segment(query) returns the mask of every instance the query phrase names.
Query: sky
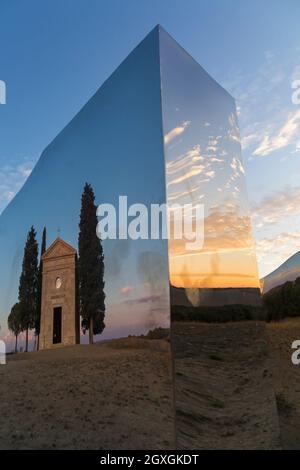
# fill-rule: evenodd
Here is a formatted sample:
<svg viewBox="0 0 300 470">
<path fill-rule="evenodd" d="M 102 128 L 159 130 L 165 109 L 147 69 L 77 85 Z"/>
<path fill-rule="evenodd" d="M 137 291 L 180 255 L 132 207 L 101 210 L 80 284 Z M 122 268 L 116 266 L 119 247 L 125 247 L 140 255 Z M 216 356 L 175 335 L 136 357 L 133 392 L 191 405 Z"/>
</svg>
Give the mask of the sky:
<svg viewBox="0 0 300 470">
<path fill-rule="evenodd" d="M 249 212 L 245 179 L 245 171 L 241 158 L 241 145 L 235 103 L 231 95 L 208 75 L 202 67 L 162 30 L 160 36 L 160 51 L 164 153 L 166 168 L 166 192 L 169 209 L 175 203 L 181 209 L 173 211 L 168 247 L 170 283 L 174 286 L 196 289 L 201 288 L 228 288 L 259 287 L 259 282 Z M 187 204 L 191 205 L 184 212 L 195 218 L 193 224 L 183 223 L 184 235 L 176 238 L 174 227 L 181 228 L 182 222 L 182 208 Z M 193 244 L 187 244 L 187 236 L 192 237 L 197 232 L 198 236 Z"/>
<path fill-rule="evenodd" d="M 0 7 L 0 79 L 6 82 L 6 105 L 0 105 L 0 211 L 4 209 L 25 181 L 44 148 L 80 109 L 118 65 L 155 25 L 159 23 L 223 86 L 235 97 L 237 104 L 248 190 L 259 265 L 260 277 L 270 272 L 300 248 L 300 105 L 292 102 L 292 82 L 300 78 L 300 35 L 299 30 L 300 4 L 298 0 L 277 1 L 243 0 L 189 0 L 185 2 L 174 0 L 45 0 L 41 2 L 37 0 L 1 0 Z"/>
</svg>

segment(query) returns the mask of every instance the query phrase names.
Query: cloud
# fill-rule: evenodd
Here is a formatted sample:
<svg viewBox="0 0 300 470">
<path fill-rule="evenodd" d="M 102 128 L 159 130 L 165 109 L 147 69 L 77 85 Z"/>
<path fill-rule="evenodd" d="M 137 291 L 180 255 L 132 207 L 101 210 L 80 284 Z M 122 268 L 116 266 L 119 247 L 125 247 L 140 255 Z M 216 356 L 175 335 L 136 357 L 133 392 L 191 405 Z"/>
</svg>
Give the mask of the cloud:
<svg viewBox="0 0 300 470">
<path fill-rule="evenodd" d="M 231 162 L 230 165 L 233 171 L 234 176 L 236 177 L 240 175 L 240 173 L 244 174 L 245 172 L 244 168 L 241 162 L 238 158 L 234 157 L 233 157 Z"/>
<path fill-rule="evenodd" d="M 297 80 L 300 79 L 300 64 L 297 64 L 294 68 L 293 73 L 292 71 L 291 81 Z"/>
<path fill-rule="evenodd" d="M 181 170 L 186 170 L 187 166 L 199 161 L 203 161 L 204 159 L 200 152 L 201 152 L 200 145 L 196 145 L 189 150 L 185 153 L 174 160 L 167 162 L 167 173 L 168 175 L 173 174 Z"/>
<path fill-rule="evenodd" d="M 167 145 L 176 137 L 180 135 L 189 127 L 190 123 L 190 121 L 186 121 L 179 125 L 179 126 L 174 128 L 166 134 L 165 133 L 164 140 L 165 144 Z"/>
<path fill-rule="evenodd" d="M 273 237 L 267 237 L 262 239 L 257 242 L 257 247 L 258 251 L 266 252 L 267 251 L 271 251 L 274 253 L 284 245 L 291 242 L 295 243 L 300 249 L 300 231 L 296 232 L 283 232 Z"/>
<path fill-rule="evenodd" d="M 253 240 L 250 216 L 246 214 L 241 215 L 237 206 L 231 202 L 222 206 L 217 206 L 211 209 L 210 214 L 206 217 L 204 222 L 205 230 L 205 236 L 204 251 L 208 251 L 212 249 L 224 248 L 253 247 Z"/>
<path fill-rule="evenodd" d="M 193 167 L 191 167 L 193 168 L 189 171 L 183 174 L 183 175 L 168 182 L 168 186 L 174 185 L 190 179 L 190 178 L 202 173 L 205 168 L 205 165 L 198 165 Z"/>
<path fill-rule="evenodd" d="M 246 73 L 241 67 L 229 70 L 228 78 L 224 83 L 225 88 L 236 98 L 239 109 L 239 119 L 242 137 L 242 145 L 247 160 L 251 160 L 255 157 L 263 157 L 269 155 L 274 151 L 284 149 L 289 145 L 295 145 L 297 131 L 292 130 L 297 126 L 299 131 L 296 114 L 299 109 L 295 109 L 291 99 L 292 94 L 291 82 L 295 79 L 300 77 L 299 54 L 296 47 L 290 53 L 280 56 L 272 51 L 266 51 L 261 65 L 251 73 Z M 292 154 L 295 149 L 291 148 L 288 156 Z"/>
<path fill-rule="evenodd" d="M 204 244 L 201 249 L 201 253 L 205 253 L 233 251 L 249 249 L 253 251 L 254 245 L 254 239 L 252 233 L 251 219 L 249 214 L 241 214 L 238 205 L 231 202 L 223 205 L 217 205 L 211 208 L 210 213 L 204 218 Z M 186 239 L 177 240 L 172 238 L 172 256 L 190 256 L 190 252 L 186 252 Z M 172 226 L 170 233 L 174 233 Z"/>
<path fill-rule="evenodd" d="M 18 168 L 18 170 L 22 177 L 25 179 L 29 177 L 32 171 L 32 166 L 30 165 L 20 165 Z"/>
<path fill-rule="evenodd" d="M 228 137 L 228 138 L 233 141 L 240 143 L 241 141 L 240 137 L 240 133 L 238 125 L 235 114 L 231 113 L 228 119 L 229 124 Z"/>
<path fill-rule="evenodd" d="M 193 197 L 193 193 L 200 190 L 198 184 L 196 185 L 191 187 L 186 190 L 182 191 L 177 191 L 170 194 L 168 194 L 168 203 L 175 201 L 177 201 L 181 202 L 183 198 L 187 197 L 188 196 Z M 197 195 L 197 200 L 199 200 L 203 198 L 204 196 L 204 194 L 199 194 L 201 195 Z"/>
<path fill-rule="evenodd" d="M 245 135 L 242 139 L 242 149 L 244 150 L 248 148 L 253 142 L 257 142 L 258 138 L 258 135 L 255 133 L 251 133 L 247 135 Z"/>
<path fill-rule="evenodd" d="M 0 213 L 6 206 L 13 198 L 21 188 L 31 173 L 34 165 L 34 161 L 25 161 L 24 163 L 16 166 L 7 165 L 0 167 Z"/>
<path fill-rule="evenodd" d="M 13 191 L 4 191 L 2 195 L 1 196 L 2 200 L 5 201 L 10 202 L 12 200 L 16 193 Z"/>
<path fill-rule="evenodd" d="M 134 299 L 126 300 L 123 302 L 130 305 L 149 304 L 147 303 L 151 304 L 154 302 L 163 302 L 165 301 L 165 297 L 164 293 L 159 295 L 146 296 Z"/>
<path fill-rule="evenodd" d="M 174 160 L 167 162 L 168 187 L 189 181 L 189 179 L 201 174 L 207 177 L 201 180 L 197 180 L 198 188 L 200 183 L 207 182 L 216 175 L 216 171 L 212 168 L 213 164 L 217 164 L 225 162 L 223 158 L 218 158 L 214 155 L 206 154 L 201 154 L 201 150 L 200 145 L 196 145 Z M 214 138 L 210 138 L 206 151 L 210 150 L 216 152 L 218 148 L 218 141 L 222 136 L 217 136 Z M 195 183 L 193 185 L 195 188 Z"/>
<path fill-rule="evenodd" d="M 253 226 L 255 230 L 258 262 L 260 266 L 260 275 L 262 277 L 273 270 L 293 254 L 300 249 L 300 232 L 292 229 L 296 226 L 296 220 L 299 221 L 300 211 L 300 187 L 292 187 L 275 192 L 263 198 L 259 203 L 252 207 L 252 216 Z"/>
<path fill-rule="evenodd" d="M 122 287 L 120 290 L 121 293 L 125 295 L 126 295 L 133 291 L 133 289 L 134 289 L 132 285 L 129 285 Z"/>
<path fill-rule="evenodd" d="M 300 79 L 299 52 L 295 46 L 288 54 L 280 55 L 271 51 L 266 51 L 260 65 L 250 73 L 239 67 L 228 71 L 228 80 L 224 84 L 225 88 L 235 97 L 240 108 L 239 119 L 242 138 L 243 161 L 251 161 L 251 183 L 249 187 L 249 198 L 257 201 L 258 192 L 266 190 L 262 183 L 274 182 L 280 177 L 281 188 L 288 187 L 263 198 L 259 204 L 253 203 L 253 225 L 259 249 L 258 254 L 261 273 L 273 269 L 282 262 L 285 257 L 297 249 L 295 239 L 292 235 L 294 221 L 291 216 L 300 215 L 299 192 L 298 188 L 291 188 L 291 178 L 296 178 L 298 172 L 295 154 L 299 156 L 300 146 L 300 110 L 292 102 L 292 93 L 291 84 L 294 79 Z M 275 157 L 272 163 L 268 163 L 268 179 L 263 181 L 263 169 L 267 163 L 262 160 Z M 289 166 L 281 165 L 282 160 L 293 159 Z M 228 188 L 237 184 L 230 179 L 228 183 Z M 222 192 L 225 188 L 218 186 L 217 191 Z M 291 230 L 288 236 L 281 234 Z M 293 174 L 292 165 L 295 170 Z M 285 244 L 280 245 L 284 240 Z"/>
<path fill-rule="evenodd" d="M 300 250 L 300 231 L 298 232 L 284 232 L 278 233 L 271 237 L 266 237 L 256 241 L 256 249 L 258 261 L 265 268 L 260 273 L 260 277 L 263 277 L 270 272 L 271 272 L 283 263 L 287 259 Z"/>
<path fill-rule="evenodd" d="M 286 121 L 279 129 L 275 129 L 271 132 L 267 133 L 263 138 L 258 147 L 254 150 L 253 155 L 260 156 L 264 156 L 268 155 L 272 152 L 276 151 L 285 147 L 295 142 L 295 138 L 299 137 L 300 125 L 300 109 L 290 112 Z"/>
<path fill-rule="evenodd" d="M 274 224 L 282 220 L 287 217 L 295 216 L 300 214 L 300 187 L 296 187 L 292 188 L 289 188 L 272 194 L 262 199 L 260 203 L 252 207 L 252 215 L 256 226 L 261 227 L 267 224 Z"/>
</svg>

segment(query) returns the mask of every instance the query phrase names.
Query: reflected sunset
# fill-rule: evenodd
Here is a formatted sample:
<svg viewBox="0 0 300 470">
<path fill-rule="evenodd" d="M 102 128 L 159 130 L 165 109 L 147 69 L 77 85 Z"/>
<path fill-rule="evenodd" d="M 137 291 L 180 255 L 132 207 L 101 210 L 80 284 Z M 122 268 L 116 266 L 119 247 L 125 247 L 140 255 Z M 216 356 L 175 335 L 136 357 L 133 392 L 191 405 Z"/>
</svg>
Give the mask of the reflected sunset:
<svg viewBox="0 0 300 470">
<path fill-rule="evenodd" d="M 162 82 L 162 100 L 164 132 L 164 146 L 166 166 L 166 183 L 167 201 L 169 205 L 204 204 L 204 243 L 201 249 L 191 251 L 186 248 L 186 239 L 175 239 L 173 231 L 170 231 L 169 248 L 169 262 L 170 282 L 173 287 L 196 288 L 258 288 L 259 284 L 256 258 L 247 198 L 244 167 L 242 162 L 239 130 L 234 99 L 218 84 L 182 49 L 176 49 L 165 32 L 165 39 L 161 44 Z"/>
</svg>

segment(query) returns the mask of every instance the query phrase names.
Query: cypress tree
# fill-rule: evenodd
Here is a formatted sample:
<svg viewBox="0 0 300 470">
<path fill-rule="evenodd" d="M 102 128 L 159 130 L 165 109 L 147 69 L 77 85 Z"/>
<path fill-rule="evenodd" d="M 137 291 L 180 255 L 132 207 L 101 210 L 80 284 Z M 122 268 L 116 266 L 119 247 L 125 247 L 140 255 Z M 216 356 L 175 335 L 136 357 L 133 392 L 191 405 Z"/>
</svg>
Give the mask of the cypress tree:
<svg viewBox="0 0 300 470">
<path fill-rule="evenodd" d="M 9 316 L 7 321 L 9 330 L 15 335 L 15 354 L 17 351 L 17 345 L 18 335 L 21 333 L 22 329 L 21 320 L 20 307 L 19 303 L 16 303 L 12 308 Z"/>
<path fill-rule="evenodd" d="M 39 266 L 38 271 L 38 275 L 37 296 L 37 304 L 35 320 L 34 322 L 35 334 L 37 338 L 37 350 L 39 350 L 39 341 L 40 329 L 41 315 L 42 293 L 42 273 L 43 269 L 42 258 L 43 255 L 46 250 L 46 227 L 44 227 L 42 237 L 42 242 L 41 249 Z"/>
<path fill-rule="evenodd" d="M 89 330 L 89 343 L 93 344 L 93 335 L 102 333 L 105 326 L 104 320 L 105 312 L 104 275 L 104 258 L 102 244 L 96 233 L 97 221 L 95 199 L 94 193 L 90 184 L 86 183 L 82 194 L 78 244 L 79 252 L 78 272 L 79 280 L 80 314 L 82 318 L 82 325 L 83 331 Z"/>
<path fill-rule="evenodd" d="M 24 250 L 24 254 L 19 287 L 19 301 L 22 331 L 26 331 L 26 338 L 25 351 L 28 352 L 28 335 L 29 329 L 33 328 L 36 314 L 37 302 L 38 269 L 38 245 L 36 239 L 36 233 L 33 226 L 32 226 L 28 234 Z"/>
</svg>

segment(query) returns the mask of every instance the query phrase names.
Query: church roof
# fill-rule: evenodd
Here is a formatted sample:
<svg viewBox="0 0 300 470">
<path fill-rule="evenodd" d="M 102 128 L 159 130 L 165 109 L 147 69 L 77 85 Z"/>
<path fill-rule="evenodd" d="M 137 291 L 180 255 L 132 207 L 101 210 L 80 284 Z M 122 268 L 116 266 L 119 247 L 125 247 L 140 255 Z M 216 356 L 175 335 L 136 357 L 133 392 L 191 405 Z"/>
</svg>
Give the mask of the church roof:
<svg viewBox="0 0 300 470">
<path fill-rule="evenodd" d="M 43 260 L 51 258 L 55 258 L 57 257 L 69 255 L 76 255 L 77 252 L 76 249 L 59 237 L 56 238 L 56 239 L 45 252 L 42 257 Z"/>
</svg>

